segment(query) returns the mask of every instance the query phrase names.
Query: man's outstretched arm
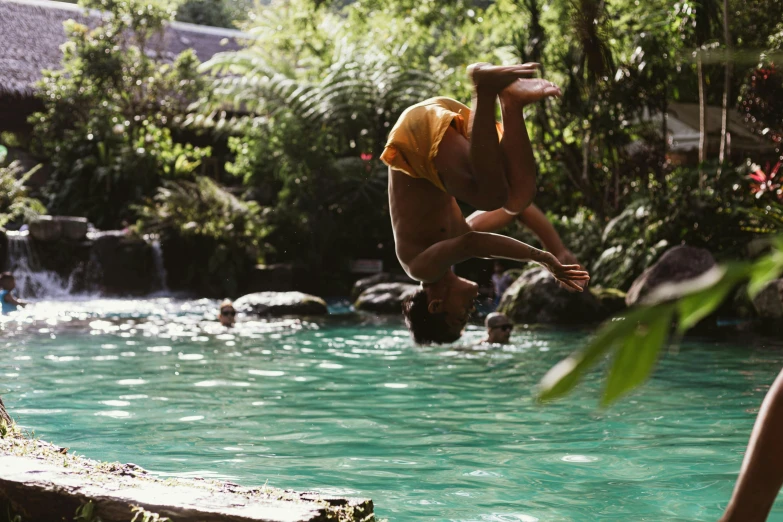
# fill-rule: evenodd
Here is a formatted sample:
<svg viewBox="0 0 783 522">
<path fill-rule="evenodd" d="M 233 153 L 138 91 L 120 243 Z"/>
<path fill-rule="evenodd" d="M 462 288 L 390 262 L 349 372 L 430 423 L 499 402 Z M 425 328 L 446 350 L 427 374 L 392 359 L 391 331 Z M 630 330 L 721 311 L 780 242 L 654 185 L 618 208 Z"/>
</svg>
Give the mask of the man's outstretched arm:
<svg viewBox="0 0 783 522">
<path fill-rule="evenodd" d="M 752 432 L 749 444 L 733 494 L 725 513 L 719 522 L 762 522 L 766 520 L 783 483 L 783 407 L 783 372 L 782 370 L 765 397 Z"/>
<path fill-rule="evenodd" d="M 501 230 L 515 219 L 517 219 L 533 232 L 547 251 L 551 252 L 557 256 L 566 249 L 558 233 L 542 211 L 536 205 L 530 205 L 517 215 L 510 214 L 502 209 L 484 212 L 480 211 L 475 212 L 468 217 L 467 221 L 472 230 L 480 232 L 495 232 Z"/>
<path fill-rule="evenodd" d="M 458 237 L 436 243 L 417 256 L 409 265 L 410 274 L 418 280 L 426 282 L 437 281 L 453 265 L 471 258 L 507 259 L 519 261 L 532 261 L 543 265 L 554 275 L 556 279 L 573 290 L 580 291 L 584 289 L 576 282 L 589 280 L 589 275 L 577 265 L 564 265 L 551 253 L 543 251 L 512 238 L 496 234 L 477 232 L 469 232 Z"/>
</svg>

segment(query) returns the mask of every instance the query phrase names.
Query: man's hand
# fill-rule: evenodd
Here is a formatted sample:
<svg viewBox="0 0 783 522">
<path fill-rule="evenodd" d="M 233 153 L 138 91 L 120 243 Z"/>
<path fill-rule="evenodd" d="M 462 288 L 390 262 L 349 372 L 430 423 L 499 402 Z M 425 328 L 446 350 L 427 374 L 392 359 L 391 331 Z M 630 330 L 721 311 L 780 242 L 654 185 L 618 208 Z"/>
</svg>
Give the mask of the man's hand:
<svg viewBox="0 0 783 522">
<path fill-rule="evenodd" d="M 549 253 L 547 257 L 543 262 L 543 264 L 557 280 L 563 288 L 571 291 L 582 292 L 586 286 L 590 278 L 588 272 L 584 271 L 580 265 L 576 264 L 570 264 L 566 265 L 562 264 L 558 258 Z"/>
<path fill-rule="evenodd" d="M 585 270 L 584 266 L 581 265 L 574 254 L 569 250 L 564 248 L 559 252 L 555 254 L 556 257 L 561 263 L 569 265 L 578 265 L 580 270 Z M 586 289 L 588 285 L 588 280 L 578 281 L 577 283 L 582 289 Z M 561 283 L 561 287 L 569 291 L 574 291 L 572 288 Z"/>
</svg>

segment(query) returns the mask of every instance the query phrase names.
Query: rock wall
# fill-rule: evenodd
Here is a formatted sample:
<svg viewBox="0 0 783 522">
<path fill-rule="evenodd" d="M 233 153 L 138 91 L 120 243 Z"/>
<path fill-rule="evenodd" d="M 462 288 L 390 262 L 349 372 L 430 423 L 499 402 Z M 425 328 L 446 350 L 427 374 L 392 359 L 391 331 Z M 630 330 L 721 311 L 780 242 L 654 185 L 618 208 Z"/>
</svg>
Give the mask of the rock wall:
<svg viewBox="0 0 783 522">
<path fill-rule="evenodd" d="M 7 258 L 8 246 L 8 240 L 5 231 L 2 229 L 0 229 L 0 272 L 5 271 L 6 269 Z"/>
<path fill-rule="evenodd" d="M 104 295 L 146 295 L 160 289 L 155 263 L 152 246 L 141 238 L 119 234 L 104 234 L 92 240 L 90 260 L 90 267 L 88 277 L 94 277 L 92 284 L 97 285 L 97 289 Z"/>
</svg>

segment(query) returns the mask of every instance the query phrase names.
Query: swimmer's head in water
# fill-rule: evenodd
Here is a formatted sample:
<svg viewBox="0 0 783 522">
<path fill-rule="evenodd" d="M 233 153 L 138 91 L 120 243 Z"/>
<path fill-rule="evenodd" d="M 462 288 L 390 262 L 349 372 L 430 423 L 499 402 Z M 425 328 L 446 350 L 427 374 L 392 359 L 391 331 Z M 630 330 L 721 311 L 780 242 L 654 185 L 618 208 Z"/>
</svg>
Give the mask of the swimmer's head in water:
<svg viewBox="0 0 783 522">
<path fill-rule="evenodd" d="M 8 272 L 3 272 L 0 276 L 0 288 L 7 291 L 14 290 L 16 285 L 15 282 L 15 278 L 12 273 Z"/>
<path fill-rule="evenodd" d="M 422 344 L 437 343 L 452 343 L 460 338 L 471 314 L 475 309 L 475 300 L 478 294 L 478 285 L 471 281 L 460 278 L 450 272 L 437 282 L 425 285 L 403 303 L 403 313 L 408 327 L 416 343 Z"/>
<path fill-rule="evenodd" d="M 225 299 L 221 304 L 218 319 L 222 325 L 226 327 L 230 327 L 234 325 L 236 316 L 236 311 L 231 300 Z"/>
</svg>

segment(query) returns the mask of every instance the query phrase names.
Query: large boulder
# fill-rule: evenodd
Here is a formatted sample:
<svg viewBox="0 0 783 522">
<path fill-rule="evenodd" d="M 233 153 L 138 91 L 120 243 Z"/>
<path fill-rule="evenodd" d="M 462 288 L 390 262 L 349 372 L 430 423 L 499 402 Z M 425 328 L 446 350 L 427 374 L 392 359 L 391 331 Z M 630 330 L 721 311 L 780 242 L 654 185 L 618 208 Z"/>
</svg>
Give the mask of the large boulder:
<svg viewBox="0 0 783 522">
<path fill-rule="evenodd" d="M 351 294 L 352 299 L 356 300 L 363 292 L 371 287 L 384 283 L 402 283 L 415 284 L 416 282 L 405 274 L 380 273 L 355 281 Z"/>
<path fill-rule="evenodd" d="M 298 292 L 259 292 L 242 296 L 234 302 L 234 306 L 237 311 L 251 315 L 275 317 L 293 315 L 326 315 L 328 311 L 325 301 L 318 297 Z"/>
<path fill-rule="evenodd" d="M 381 283 L 370 287 L 365 290 L 359 295 L 354 304 L 354 308 L 358 310 L 382 314 L 397 314 L 401 313 L 403 300 L 418 290 L 419 286 L 414 284 L 406 283 Z"/>
<path fill-rule="evenodd" d="M 760 318 L 765 319 L 779 319 L 783 318 L 783 279 L 776 279 L 766 284 L 758 294 L 754 298 L 752 302 L 753 307 Z"/>
<path fill-rule="evenodd" d="M 643 301 L 654 290 L 662 285 L 684 282 L 699 276 L 716 266 L 716 261 L 710 252 L 705 249 L 683 245 L 672 248 L 665 252 L 658 261 L 644 271 L 633 283 L 626 297 L 626 305 L 631 306 Z"/>
<path fill-rule="evenodd" d="M 504 294 L 497 310 L 504 313 L 515 323 L 574 325 L 598 322 L 610 316 L 617 304 L 615 299 L 612 306 L 607 305 L 610 301 L 608 297 L 598 298 L 593 291 L 571 292 L 562 288 L 549 272 L 542 268 L 533 268 L 523 272 Z"/>
</svg>

